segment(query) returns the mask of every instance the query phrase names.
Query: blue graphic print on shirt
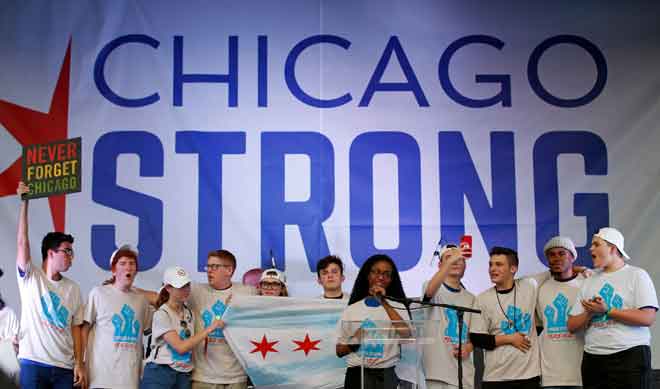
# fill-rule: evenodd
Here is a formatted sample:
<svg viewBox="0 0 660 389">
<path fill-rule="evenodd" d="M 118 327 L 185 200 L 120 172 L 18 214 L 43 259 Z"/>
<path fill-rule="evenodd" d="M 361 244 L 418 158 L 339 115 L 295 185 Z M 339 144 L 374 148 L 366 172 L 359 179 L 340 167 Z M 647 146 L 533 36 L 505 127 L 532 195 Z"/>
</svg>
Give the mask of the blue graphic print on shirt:
<svg viewBox="0 0 660 389">
<path fill-rule="evenodd" d="M 186 364 L 192 364 L 192 350 L 182 354 L 178 353 L 170 344 L 167 344 L 167 347 L 171 354 L 173 362 L 180 362 Z M 190 336 L 186 336 L 186 332 L 182 329 L 179 333 L 180 339 L 186 339 Z"/>
<path fill-rule="evenodd" d="M 372 339 L 378 338 L 380 334 L 378 334 L 374 331 L 369 331 L 369 336 L 372 340 L 367 340 L 366 344 L 362 345 L 359 350 L 363 358 L 371 358 L 376 359 L 384 357 L 384 343 L 377 343 Z M 370 319 L 366 319 L 361 323 L 361 328 L 365 329 L 376 328 L 376 324 Z"/>
<path fill-rule="evenodd" d="M 608 310 L 611 308 L 621 309 L 623 305 L 623 300 L 621 296 L 615 293 L 613 286 L 609 283 L 605 283 L 599 292 L 600 298 L 601 296 L 606 305 Z M 608 314 L 600 314 L 594 315 L 592 319 L 592 323 L 596 323 L 603 322 L 608 320 Z"/>
<path fill-rule="evenodd" d="M 128 304 L 124 304 L 120 310 L 121 315 L 114 313 L 111 320 L 114 327 L 113 343 L 137 343 L 140 331 L 140 325 L 139 321 L 135 319 L 135 312 Z"/>
<path fill-rule="evenodd" d="M 458 344 L 458 340 L 459 336 L 458 331 L 458 315 L 456 310 L 448 308 L 444 308 L 444 312 L 448 323 L 444 333 L 444 335 L 450 339 L 452 344 Z M 468 330 L 467 323 L 463 322 L 463 327 L 461 336 L 462 338 L 462 343 L 467 343 L 468 334 Z"/>
<path fill-rule="evenodd" d="M 204 323 L 204 328 L 209 327 L 216 316 L 222 316 L 226 309 L 226 305 L 219 299 L 211 306 L 210 310 L 204 310 L 201 316 Z M 223 332 L 221 328 L 217 328 L 212 332 L 210 333 L 209 338 L 220 339 L 225 339 Z"/>
<path fill-rule="evenodd" d="M 552 306 L 548 304 L 544 310 L 544 315 L 546 319 L 548 328 L 546 330 L 548 334 L 568 333 L 567 325 L 567 321 L 569 310 L 569 299 L 563 294 L 559 292 L 553 301 Z"/>
<path fill-rule="evenodd" d="M 512 334 L 518 332 L 525 334 L 529 334 L 531 326 L 531 315 L 528 313 L 523 313 L 520 308 L 510 304 L 507 308 L 506 316 L 515 323 L 511 326 L 507 319 L 500 322 L 500 329 L 506 334 Z"/>
<path fill-rule="evenodd" d="M 68 309 L 61 304 L 61 298 L 55 293 L 51 291 L 40 298 L 43 314 L 48 323 L 58 328 L 63 329 L 67 328 L 69 312 Z"/>
</svg>

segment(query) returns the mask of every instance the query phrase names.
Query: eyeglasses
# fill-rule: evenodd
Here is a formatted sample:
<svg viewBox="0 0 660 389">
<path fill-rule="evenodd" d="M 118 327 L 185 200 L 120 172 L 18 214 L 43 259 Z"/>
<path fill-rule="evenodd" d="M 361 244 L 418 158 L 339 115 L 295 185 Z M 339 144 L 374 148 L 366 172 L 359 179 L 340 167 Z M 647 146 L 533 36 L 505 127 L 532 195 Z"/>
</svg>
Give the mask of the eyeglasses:
<svg viewBox="0 0 660 389">
<path fill-rule="evenodd" d="M 55 249 L 52 251 L 58 252 L 62 252 L 71 257 L 74 257 L 74 250 L 70 248 L 65 248 L 63 249 Z"/>
<path fill-rule="evenodd" d="M 282 284 L 281 284 L 277 282 L 274 283 L 270 282 L 262 282 L 260 285 L 262 289 L 273 290 L 282 287 Z"/>
<path fill-rule="evenodd" d="M 221 268 L 225 268 L 225 269 L 233 267 L 231 266 L 233 265 L 223 264 L 207 264 L 205 267 L 205 271 L 212 270 L 217 270 Z"/>
<path fill-rule="evenodd" d="M 183 332 L 184 339 L 190 338 L 191 334 L 191 330 L 188 328 L 188 324 L 187 321 L 183 320 L 181 320 L 180 322 L 180 326 L 183 328 L 184 334 Z"/>
<path fill-rule="evenodd" d="M 370 271 L 370 275 L 374 277 L 382 277 L 386 279 L 391 279 L 392 277 L 392 272 L 390 271 L 385 271 L 383 272 L 373 269 Z"/>
</svg>

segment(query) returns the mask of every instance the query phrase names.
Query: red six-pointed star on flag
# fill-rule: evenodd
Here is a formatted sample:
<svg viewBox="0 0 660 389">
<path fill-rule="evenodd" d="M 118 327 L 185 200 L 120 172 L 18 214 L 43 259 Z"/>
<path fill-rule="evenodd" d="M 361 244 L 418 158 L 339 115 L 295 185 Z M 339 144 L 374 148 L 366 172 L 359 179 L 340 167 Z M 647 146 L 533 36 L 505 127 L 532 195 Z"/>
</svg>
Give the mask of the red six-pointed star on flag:
<svg viewBox="0 0 660 389">
<path fill-rule="evenodd" d="M 280 352 L 273 348 L 274 344 L 275 346 L 279 341 L 268 342 L 268 341 L 264 333 L 261 342 L 250 341 L 255 347 L 250 353 L 260 352 L 262 354 L 262 358 L 265 359 L 268 352 Z"/>
<path fill-rule="evenodd" d="M 321 342 L 321 340 L 316 340 L 312 341 L 309 337 L 309 334 L 306 334 L 305 339 L 302 341 L 297 340 L 293 340 L 294 343 L 298 345 L 298 347 L 292 351 L 304 351 L 305 355 L 307 356 L 310 351 L 313 350 L 321 350 L 317 347 L 317 344 Z"/>
</svg>

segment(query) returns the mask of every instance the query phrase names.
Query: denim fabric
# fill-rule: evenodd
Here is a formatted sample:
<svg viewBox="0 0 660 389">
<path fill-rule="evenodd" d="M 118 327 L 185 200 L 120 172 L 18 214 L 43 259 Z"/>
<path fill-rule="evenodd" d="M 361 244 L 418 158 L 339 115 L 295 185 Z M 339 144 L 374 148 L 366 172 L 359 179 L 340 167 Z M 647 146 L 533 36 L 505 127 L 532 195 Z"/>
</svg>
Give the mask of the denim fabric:
<svg viewBox="0 0 660 389">
<path fill-rule="evenodd" d="M 26 389 L 70 389 L 73 385 L 73 370 L 53 366 L 49 366 L 26 360 L 20 360 L 20 380 L 21 388 Z"/>
<path fill-rule="evenodd" d="M 167 365 L 161 365 L 150 362 L 145 367 L 143 377 L 140 385 L 140 389 L 191 389 L 191 373 L 178 372 Z"/>
</svg>

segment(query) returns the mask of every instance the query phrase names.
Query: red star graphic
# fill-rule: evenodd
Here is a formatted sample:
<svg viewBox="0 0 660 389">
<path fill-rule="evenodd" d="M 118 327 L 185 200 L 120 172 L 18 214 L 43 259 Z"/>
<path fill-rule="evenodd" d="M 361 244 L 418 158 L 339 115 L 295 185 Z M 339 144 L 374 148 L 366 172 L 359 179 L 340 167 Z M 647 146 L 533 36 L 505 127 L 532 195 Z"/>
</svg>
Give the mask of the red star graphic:
<svg viewBox="0 0 660 389">
<path fill-rule="evenodd" d="M 317 340 L 313 341 L 309 338 L 309 334 L 306 334 L 305 338 L 303 341 L 293 340 L 294 343 L 298 345 L 298 347 L 292 351 L 304 351 L 305 355 L 307 356 L 310 351 L 313 350 L 321 350 L 317 347 L 317 344 L 321 342 L 321 340 Z"/>
<path fill-rule="evenodd" d="M 268 342 L 265 333 L 262 338 L 261 342 L 249 341 L 256 347 L 249 353 L 261 352 L 263 360 L 265 359 L 268 352 L 280 352 L 273 348 L 274 344 L 275 346 L 279 341 Z"/>
<path fill-rule="evenodd" d="M 68 113 L 71 41 L 70 39 L 52 98 L 48 113 L 40 112 L 8 102 L 0 100 L 0 122 L 15 139 L 23 146 L 34 144 L 43 144 L 67 139 L 68 131 Z M 16 188 L 22 174 L 22 157 L 19 156 L 7 169 L 0 173 L 0 197 L 15 195 Z M 65 195 L 57 195 L 48 198 L 55 231 L 65 231 L 65 214 L 66 200 Z"/>
</svg>

